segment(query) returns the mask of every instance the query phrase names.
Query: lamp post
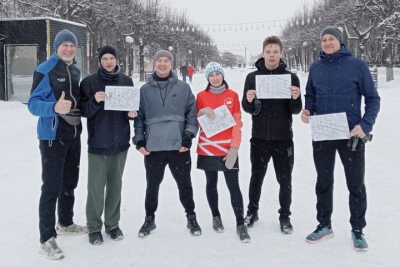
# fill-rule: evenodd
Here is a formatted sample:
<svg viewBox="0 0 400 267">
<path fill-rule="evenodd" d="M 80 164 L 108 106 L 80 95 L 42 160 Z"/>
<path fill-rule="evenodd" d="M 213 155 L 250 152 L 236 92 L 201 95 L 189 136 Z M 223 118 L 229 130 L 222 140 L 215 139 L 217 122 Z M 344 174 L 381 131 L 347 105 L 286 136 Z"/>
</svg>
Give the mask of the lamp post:
<svg viewBox="0 0 400 267">
<path fill-rule="evenodd" d="M 292 69 L 292 63 L 291 60 L 292 62 L 290 52 L 292 51 L 292 47 L 289 47 L 288 59 L 289 69 Z"/>
<path fill-rule="evenodd" d="M 190 49 L 188 52 L 189 54 L 190 64 L 193 64 L 192 59 L 192 52 Z"/>
<path fill-rule="evenodd" d="M 128 65 L 127 63 L 128 76 L 132 78 L 133 70 L 132 53 L 132 45 L 134 40 L 133 39 L 131 36 L 126 36 L 125 40 L 128 44 Z"/>
<path fill-rule="evenodd" d="M 244 47 L 245 53 L 244 66 L 245 69 L 246 67 L 246 53 L 247 47 Z"/>
<path fill-rule="evenodd" d="M 174 50 L 173 46 L 169 46 L 168 49 L 173 55 L 174 56 L 173 63 L 173 73 L 175 73 L 176 65 L 176 59 L 173 53 L 173 48 Z"/>
<path fill-rule="evenodd" d="M 305 41 L 304 43 L 303 41 L 304 53 L 305 57 L 304 58 L 304 70 L 306 74 L 307 72 L 307 47 L 308 43 Z"/>
</svg>

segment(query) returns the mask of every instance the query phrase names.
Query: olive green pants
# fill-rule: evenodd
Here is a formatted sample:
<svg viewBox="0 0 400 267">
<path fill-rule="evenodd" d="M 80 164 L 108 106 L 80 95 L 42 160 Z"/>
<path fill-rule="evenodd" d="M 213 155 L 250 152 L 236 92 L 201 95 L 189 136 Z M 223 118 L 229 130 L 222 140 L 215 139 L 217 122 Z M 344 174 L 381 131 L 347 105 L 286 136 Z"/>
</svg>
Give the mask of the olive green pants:
<svg viewBox="0 0 400 267">
<path fill-rule="evenodd" d="M 104 223 L 106 232 L 108 232 L 118 227 L 119 227 L 121 198 L 122 180 L 128 149 L 116 155 L 104 155 L 88 153 L 88 191 L 86 207 L 87 226 L 90 233 L 96 232 L 100 232 L 102 228 L 103 222 L 101 217 L 104 209 Z"/>
</svg>

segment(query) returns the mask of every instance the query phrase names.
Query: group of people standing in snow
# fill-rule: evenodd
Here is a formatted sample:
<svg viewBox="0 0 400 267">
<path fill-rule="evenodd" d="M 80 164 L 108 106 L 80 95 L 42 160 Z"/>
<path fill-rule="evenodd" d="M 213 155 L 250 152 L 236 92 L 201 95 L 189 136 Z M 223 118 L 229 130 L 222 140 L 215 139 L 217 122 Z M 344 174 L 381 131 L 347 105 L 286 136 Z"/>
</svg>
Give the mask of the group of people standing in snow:
<svg viewBox="0 0 400 267">
<path fill-rule="evenodd" d="M 204 171 L 206 179 L 206 195 L 212 216 L 212 227 L 217 233 L 225 232 L 218 204 L 218 172 L 223 172 L 230 195 L 232 207 L 236 218 L 236 232 L 242 242 L 250 242 L 249 230 L 259 219 L 259 204 L 262 186 L 269 162 L 272 158 L 277 180 L 279 184 L 279 223 L 282 234 L 290 234 L 294 231 L 290 220 L 292 196 L 292 172 L 294 164 L 294 149 L 292 125 L 292 114 L 301 114 L 301 119 L 305 124 L 315 115 L 346 112 L 350 131 L 348 140 L 313 141 L 313 154 L 317 177 L 316 187 L 318 227 L 305 239 L 313 244 L 333 236 L 331 222 L 335 157 L 337 150 L 344 168 L 349 192 L 351 234 L 355 250 L 367 250 L 368 246 L 362 231 L 365 226 L 366 194 L 364 181 L 365 167 L 365 146 L 380 108 L 380 99 L 365 62 L 353 56 L 343 43 L 341 31 L 335 27 L 327 27 L 321 33 L 321 58 L 311 65 L 305 95 L 305 109 L 302 104 L 299 78 L 285 68 L 282 43 L 277 36 L 267 37 L 263 43 L 262 57 L 255 63 L 257 69 L 246 76 L 242 101 L 228 85 L 223 68 L 218 63 L 210 62 L 205 71 L 206 87 L 195 97 L 188 84 L 171 71 L 174 58 L 168 50 L 160 50 L 153 56 L 154 72 L 140 90 L 140 110 L 116 111 L 104 110 L 105 86 L 133 86 L 132 79 L 121 72 L 117 60 L 117 51 L 113 46 L 105 45 L 99 49 L 99 70 L 79 83 L 81 73 L 75 63 L 77 40 L 72 32 L 63 29 L 54 39 L 54 55 L 36 68 L 28 107 L 30 112 L 39 117 L 37 130 L 42 163 L 42 184 L 39 208 L 40 251 L 49 259 L 62 259 L 64 254 L 55 241 L 58 234 L 88 234 L 90 244 L 97 245 L 104 243 L 101 231 L 103 227 L 112 240 L 121 240 L 124 236 L 119 224 L 120 214 L 122 179 L 131 137 L 130 120 L 134 121 L 134 134 L 132 142 L 144 157 L 146 176 L 145 220 L 139 231 L 139 237 L 148 237 L 156 227 L 155 214 L 157 210 L 159 190 L 167 164 L 177 184 L 180 200 L 185 210 L 189 232 L 195 236 L 201 235 L 202 230 L 197 220 L 191 180 L 191 145 L 200 128 L 197 146 L 197 168 Z M 73 223 L 74 191 L 78 184 L 81 149 L 80 136 L 82 131 L 81 116 L 87 118 L 88 144 L 88 188 L 86 208 L 86 227 Z M 252 116 L 252 137 L 250 141 L 251 178 L 249 188 L 249 202 L 245 217 L 243 199 L 239 184 L 239 153 L 242 123 L 240 106 Z M 291 76 L 291 99 L 257 99 L 256 75 L 285 75 Z M 197 122 L 197 117 L 205 115 L 211 119 L 215 118 L 214 110 L 224 104 L 236 122 L 234 126 L 208 138 Z M 365 112 L 361 114 L 361 97 L 365 97 Z M 58 222 L 55 214 L 57 201 Z"/>
</svg>

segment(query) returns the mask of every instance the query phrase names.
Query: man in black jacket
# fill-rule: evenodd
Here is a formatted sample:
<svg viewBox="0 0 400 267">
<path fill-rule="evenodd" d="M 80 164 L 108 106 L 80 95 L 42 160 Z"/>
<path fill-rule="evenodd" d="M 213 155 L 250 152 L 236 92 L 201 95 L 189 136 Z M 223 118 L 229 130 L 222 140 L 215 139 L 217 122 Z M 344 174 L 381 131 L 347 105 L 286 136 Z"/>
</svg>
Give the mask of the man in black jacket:
<svg viewBox="0 0 400 267">
<path fill-rule="evenodd" d="M 103 243 L 101 231 L 103 224 L 101 217 L 104 209 L 104 219 L 105 231 L 115 241 L 123 239 L 123 234 L 119 226 L 121 198 L 122 178 L 128 150 L 130 137 L 130 127 L 129 118 L 133 118 L 137 116 L 137 111 L 127 111 L 104 110 L 104 102 L 107 97 L 105 90 L 105 86 L 133 86 L 132 79 L 121 73 L 119 65 L 117 65 L 117 52 L 114 47 L 107 45 L 100 48 L 98 53 L 100 64 L 98 71 L 94 74 L 85 78 L 80 84 L 81 96 L 81 106 L 83 116 L 87 118 L 88 140 L 88 192 L 86 208 L 87 225 L 89 232 L 89 242 L 93 245 L 99 245 Z M 104 197 L 104 190 L 106 186 L 106 194 Z"/>
<path fill-rule="evenodd" d="M 251 151 L 252 174 L 250 182 L 249 193 L 249 204 L 245 223 L 248 228 L 253 227 L 254 222 L 258 220 L 258 212 L 261 189 L 269 161 L 272 157 L 277 180 L 280 185 L 279 199 L 280 205 L 279 213 L 280 227 L 283 234 L 291 234 L 293 230 L 290 220 L 291 190 L 291 177 L 294 161 L 294 152 L 292 126 L 292 114 L 299 114 L 302 107 L 302 103 L 300 95 L 300 83 L 298 77 L 286 69 L 286 65 L 281 58 L 283 54 L 282 48 L 282 44 L 279 38 L 275 36 L 271 36 L 264 39 L 262 57 L 255 64 L 258 70 L 248 74 L 246 78 L 242 102 L 242 106 L 245 112 L 252 114 L 252 126 Z M 282 75 L 285 74 L 291 74 L 291 99 L 257 99 L 256 94 L 256 75 Z"/>
</svg>

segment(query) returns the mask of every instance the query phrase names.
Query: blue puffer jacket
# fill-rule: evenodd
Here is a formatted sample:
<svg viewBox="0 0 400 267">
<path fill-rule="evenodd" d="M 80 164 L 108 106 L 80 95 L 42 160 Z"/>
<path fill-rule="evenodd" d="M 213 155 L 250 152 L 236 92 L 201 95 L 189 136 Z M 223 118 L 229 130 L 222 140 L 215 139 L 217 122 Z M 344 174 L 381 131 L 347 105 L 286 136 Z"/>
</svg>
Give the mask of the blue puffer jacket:
<svg viewBox="0 0 400 267">
<path fill-rule="evenodd" d="M 308 80 L 306 87 L 305 102 L 305 109 L 309 110 L 311 115 L 319 115 L 335 113 L 346 112 L 350 131 L 357 125 L 360 125 L 366 135 L 371 132 L 380 108 L 380 98 L 374 84 L 369 70 L 365 62 L 359 58 L 353 57 L 350 51 L 342 44 L 341 50 L 332 54 L 325 54 L 322 50 L 320 53 L 320 60 L 318 60 L 311 65 Z M 365 99 L 365 111 L 363 115 L 361 113 L 361 98 L 363 95 Z"/>
</svg>

